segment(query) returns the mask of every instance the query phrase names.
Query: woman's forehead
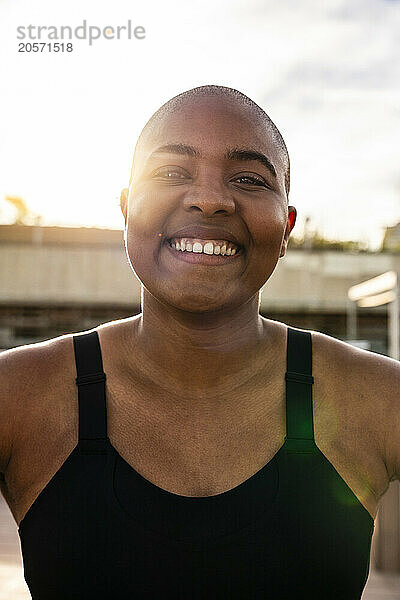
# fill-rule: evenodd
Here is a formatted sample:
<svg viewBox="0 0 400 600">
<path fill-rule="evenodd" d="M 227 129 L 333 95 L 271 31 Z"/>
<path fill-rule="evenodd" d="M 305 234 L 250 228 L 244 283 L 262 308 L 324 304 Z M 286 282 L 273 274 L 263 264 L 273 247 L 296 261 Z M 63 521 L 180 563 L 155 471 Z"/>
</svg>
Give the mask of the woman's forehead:
<svg viewBox="0 0 400 600">
<path fill-rule="evenodd" d="M 201 97 L 163 112 L 149 129 L 144 141 L 148 143 L 168 143 L 173 137 L 182 143 L 184 138 L 196 139 L 205 145 L 213 143 L 215 146 L 234 145 L 251 142 L 273 144 L 273 137 L 271 129 L 261 115 L 248 107 L 231 99 L 214 97 Z"/>
<path fill-rule="evenodd" d="M 147 134 L 139 146 L 136 153 L 144 163 L 151 157 L 156 156 L 162 153 L 167 154 L 169 148 L 173 149 L 172 153 L 201 158 L 223 159 L 227 154 L 228 150 L 239 148 L 257 151 L 270 157 L 271 162 L 280 163 L 279 148 L 276 143 L 274 134 L 265 124 L 246 115 L 239 116 L 234 113 L 212 113 L 200 111 L 170 114 Z M 179 147 L 183 149 L 179 153 Z"/>
</svg>

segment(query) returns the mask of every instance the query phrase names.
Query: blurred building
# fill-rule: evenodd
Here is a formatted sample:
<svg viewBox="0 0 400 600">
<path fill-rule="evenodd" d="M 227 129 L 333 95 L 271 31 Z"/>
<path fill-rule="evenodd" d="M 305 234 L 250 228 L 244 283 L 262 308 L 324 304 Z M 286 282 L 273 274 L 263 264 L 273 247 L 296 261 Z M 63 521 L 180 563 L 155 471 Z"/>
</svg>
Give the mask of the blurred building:
<svg viewBox="0 0 400 600">
<path fill-rule="evenodd" d="M 134 315 L 140 312 L 140 283 L 130 267 L 125 251 L 123 231 L 97 228 L 47 227 L 14 224 L 0 226 L 0 348 L 4 349 L 47 339 L 67 333 L 85 330 L 105 322 Z M 379 252 L 375 253 L 316 249 L 309 245 L 299 248 L 289 248 L 285 257 L 279 259 L 276 269 L 263 289 L 260 311 L 266 317 L 299 327 L 319 331 L 343 340 L 347 340 L 346 319 L 346 296 L 349 287 L 389 270 L 400 270 L 400 252 Z M 358 309 L 357 336 L 362 346 L 379 353 L 387 354 L 387 306 Z"/>
<path fill-rule="evenodd" d="M 384 234 L 382 246 L 384 250 L 395 251 L 400 252 L 400 222 L 395 225 L 391 227 L 387 227 Z"/>
</svg>

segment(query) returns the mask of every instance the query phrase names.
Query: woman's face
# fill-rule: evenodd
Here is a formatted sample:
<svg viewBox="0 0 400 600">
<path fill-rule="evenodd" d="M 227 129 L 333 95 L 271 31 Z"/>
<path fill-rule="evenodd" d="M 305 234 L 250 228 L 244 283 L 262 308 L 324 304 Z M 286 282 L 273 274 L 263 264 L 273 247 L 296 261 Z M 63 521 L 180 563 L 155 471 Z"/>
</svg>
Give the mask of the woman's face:
<svg viewBox="0 0 400 600">
<path fill-rule="evenodd" d="M 284 255 L 290 227 L 285 188 L 285 167 L 283 155 L 265 124 L 248 109 L 231 100 L 218 97 L 204 97 L 189 101 L 152 128 L 138 149 L 128 199 L 125 238 L 126 248 L 131 266 L 146 289 L 159 301 L 184 311 L 202 312 L 239 307 L 255 296 L 274 271 L 280 256 Z M 220 235 L 200 236 L 205 239 L 221 240 L 228 231 L 240 245 L 240 251 L 232 256 L 212 256 L 194 253 L 190 255 L 195 262 L 186 262 L 182 256 L 185 252 L 170 248 L 169 241 L 180 229 L 195 225 L 222 230 Z M 253 150 L 266 156 L 272 167 L 258 160 L 240 157 L 226 157 L 227 150 L 235 148 Z M 163 146 L 180 144 L 180 149 L 158 150 Z M 295 219 L 295 207 L 289 207 Z"/>
</svg>

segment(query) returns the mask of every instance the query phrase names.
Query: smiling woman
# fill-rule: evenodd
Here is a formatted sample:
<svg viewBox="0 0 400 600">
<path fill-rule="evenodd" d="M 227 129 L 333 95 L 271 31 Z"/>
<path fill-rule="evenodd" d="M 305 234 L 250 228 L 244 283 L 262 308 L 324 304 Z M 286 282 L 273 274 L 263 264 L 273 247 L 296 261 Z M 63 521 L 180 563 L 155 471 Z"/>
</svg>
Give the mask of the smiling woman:
<svg viewBox="0 0 400 600">
<path fill-rule="evenodd" d="M 178 307 L 190 313 L 194 309 L 210 313 L 214 310 L 245 304 L 250 300 L 258 307 L 258 292 L 271 275 L 279 258 L 285 255 L 288 236 L 295 223 L 296 208 L 287 206 L 289 187 L 289 159 L 285 144 L 275 125 L 261 108 L 239 91 L 219 86 L 203 86 L 179 95 L 162 106 L 147 122 L 136 144 L 129 188 L 121 193 L 121 207 L 124 215 L 126 248 L 131 266 L 144 286 L 142 294 L 150 296 L 144 301 L 152 303 L 155 298 L 170 307 Z M 211 257 L 187 255 L 187 249 L 171 253 L 168 241 L 181 229 L 188 226 L 219 228 L 211 235 L 205 231 L 198 237 L 205 242 L 217 239 L 229 241 L 222 231 L 228 229 L 241 247 L 234 260 Z M 215 271 L 187 268 L 187 262 L 199 266 L 221 266 Z M 188 239 L 190 251 L 197 251 L 195 239 Z M 216 276 L 219 284 L 218 295 L 215 288 Z M 224 246 L 219 244 L 220 254 Z"/>
<path fill-rule="evenodd" d="M 352 415 L 347 390 L 337 389 L 337 381 L 350 380 L 360 364 L 352 349 L 313 332 L 290 327 L 259 315 L 260 291 L 286 252 L 289 235 L 296 222 L 296 208 L 288 205 L 289 159 L 282 137 L 265 112 L 241 92 L 221 86 L 203 86 L 183 93 L 166 103 L 149 119 L 136 144 L 129 188 L 121 193 L 121 207 L 125 221 L 125 247 L 131 268 L 142 284 L 141 314 L 53 341 L 49 347 L 36 349 L 35 380 L 57 380 L 45 412 L 35 401 L 35 420 L 19 424 L 25 438 L 13 441 L 13 457 L 5 479 L 14 483 L 9 498 L 18 498 L 13 511 L 18 515 L 25 576 L 34 600 L 155 598 L 251 600 L 256 599 L 359 600 L 368 575 L 370 546 L 377 503 L 375 491 L 386 483 L 378 437 L 365 400 L 362 414 Z M 66 395 L 64 382 L 75 382 L 78 387 L 78 410 L 71 412 L 71 386 Z M 46 447 L 34 461 L 39 436 Z M 4 360 L 24 361 L 22 351 L 13 357 L 6 354 Z M 360 441 L 350 424 L 365 436 Z"/>
</svg>

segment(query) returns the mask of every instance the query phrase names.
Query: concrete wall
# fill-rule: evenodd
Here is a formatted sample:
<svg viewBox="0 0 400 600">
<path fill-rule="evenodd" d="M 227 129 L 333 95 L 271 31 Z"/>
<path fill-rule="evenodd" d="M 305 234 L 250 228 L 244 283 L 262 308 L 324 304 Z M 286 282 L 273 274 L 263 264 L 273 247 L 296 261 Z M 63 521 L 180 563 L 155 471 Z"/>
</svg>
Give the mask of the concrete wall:
<svg viewBox="0 0 400 600">
<path fill-rule="evenodd" d="M 7 226 L 15 231 L 4 231 L 4 226 L 0 226 L 0 304 L 20 303 L 62 305 L 87 305 L 140 306 L 140 283 L 130 267 L 124 248 L 123 231 L 115 230 L 108 231 L 94 230 L 90 234 L 82 228 L 42 228 L 23 226 Z M 323 312 L 346 311 L 347 288 L 389 270 L 400 270 L 400 253 L 362 253 L 356 254 L 330 251 L 297 250 L 289 248 L 285 257 L 280 258 L 274 272 L 263 288 L 261 310 L 316 311 Z M 378 307 L 377 310 L 386 311 L 386 307 Z M 52 237 L 46 229 L 54 231 Z M 57 236 L 53 229 L 60 229 Z"/>
</svg>

